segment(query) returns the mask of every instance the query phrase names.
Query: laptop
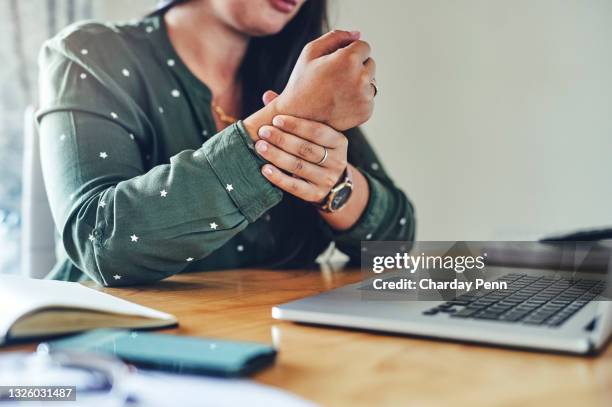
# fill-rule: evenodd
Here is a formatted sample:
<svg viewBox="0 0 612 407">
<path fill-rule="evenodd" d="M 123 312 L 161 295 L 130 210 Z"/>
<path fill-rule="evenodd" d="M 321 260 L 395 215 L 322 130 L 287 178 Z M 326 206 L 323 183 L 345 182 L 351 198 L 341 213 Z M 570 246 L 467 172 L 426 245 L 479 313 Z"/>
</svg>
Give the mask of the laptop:
<svg viewBox="0 0 612 407">
<path fill-rule="evenodd" d="M 374 285 L 380 286 L 385 282 L 401 281 L 405 275 L 397 271 L 390 271 L 375 275 L 366 272 L 362 281 L 313 296 L 273 307 L 272 316 L 276 319 L 312 324 L 368 330 L 440 339 L 535 350 L 585 355 L 598 353 L 604 348 L 612 333 L 612 304 L 610 300 L 610 287 L 612 283 L 612 263 L 610 259 L 611 249 L 592 250 L 592 246 L 582 252 L 574 244 L 569 257 L 567 244 L 560 247 L 545 243 L 502 243 L 492 246 L 482 249 L 489 254 L 486 271 L 489 284 L 478 289 L 445 291 L 437 300 L 430 296 L 419 299 L 407 299 L 401 295 L 372 293 Z M 580 259 L 580 267 L 568 259 Z M 509 259 L 520 260 L 513 263 Z"/>
</svg>

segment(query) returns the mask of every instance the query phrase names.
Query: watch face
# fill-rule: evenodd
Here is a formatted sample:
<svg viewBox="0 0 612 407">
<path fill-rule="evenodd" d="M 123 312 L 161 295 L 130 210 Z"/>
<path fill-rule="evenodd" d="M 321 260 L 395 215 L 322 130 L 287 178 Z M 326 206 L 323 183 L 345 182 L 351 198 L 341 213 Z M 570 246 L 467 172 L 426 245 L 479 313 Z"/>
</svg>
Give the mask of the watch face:
<svg viewBox="0 0 612 407">
<path fill-rule="evenodd" d="M 330 210 L 335 211 L 341 208 L 347 202 L 351 195 L 352 191 L 352 187 L 346 184 L 344 187 L 337 191 L 330 203 Z"/>
</svg>

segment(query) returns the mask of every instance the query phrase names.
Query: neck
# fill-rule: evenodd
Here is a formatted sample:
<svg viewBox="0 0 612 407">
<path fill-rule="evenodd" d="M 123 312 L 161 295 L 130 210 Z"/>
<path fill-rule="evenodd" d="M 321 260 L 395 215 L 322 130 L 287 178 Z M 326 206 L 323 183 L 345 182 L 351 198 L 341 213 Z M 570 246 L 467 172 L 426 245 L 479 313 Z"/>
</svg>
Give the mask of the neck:
<svg viewBox="0 0 612 407">
<path fill-rule="evenodd" d="M 249 41 L 249 37 L 233 29 L 213 15 L 206 1 L 190 1 L 171 8 L 164 16 L 170 39 L 177 53 L 190 70 L 200 79 L 209 86 L 216 100 L 221 101 L 233 98 L 238 91 L 238 71 L 246 52 Z"/>
</svg>

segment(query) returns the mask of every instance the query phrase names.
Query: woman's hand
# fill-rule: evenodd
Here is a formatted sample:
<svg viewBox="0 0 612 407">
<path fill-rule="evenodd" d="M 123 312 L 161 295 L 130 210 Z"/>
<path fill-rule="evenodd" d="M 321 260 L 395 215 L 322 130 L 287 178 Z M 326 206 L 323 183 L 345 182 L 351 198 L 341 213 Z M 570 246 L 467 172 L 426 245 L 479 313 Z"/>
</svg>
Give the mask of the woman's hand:
<svg viewBox="0 0 612 407">
<path fill-rule="evenodd" d="M 369 119 L 373 110 L 375 90 L 372 84 L 375 74 L 375 61 L 370 57 L 370 47 L 368 43 L 359 40 L 359 33 L 336 30 L 328 33 L 306 45 L 301 54 L 293 70 L 287 85 L 276 101 L 277 108 L 279 112 L 324 123 L 339 131 L 358 126 Z"/>
<path fill-rule="evenodd" d="M 279 188 L 307 202 L 318 203 L 322 201 L 339 181 L 347 167 L 347 156 L 348 142 L 345 136 L 327 125 L 313 121 L 285 115 L 280 115 L 273 118 L 273 126 L 262 126 L 259 130 L 260 140 L 255 143 L 257 152 L 270 163 L 262 166 L 262 174 L 273 184 Z M 326 155 L 325 161 L 321 162 Z"/>
<path fill-rule="evenodd" d="M 369 57 L 370 47 L 365 41 L 359 41 L 359 33 L 335 30 L 309 43 L 302 52 L 293 70 L 287 85 L 281 94 L 263 108 L 243 120 L 244 125 L 251 139 L 258 141 L 258 131 L 261 126 L 270 123 L 273 117 L 280 114 L 298 117 L 324 123 L 339 131 L 343 131 L 357 126 L 369 120 L 373 110 L 375 90 L 374 86 L 375 62 Z"/>
</svg>

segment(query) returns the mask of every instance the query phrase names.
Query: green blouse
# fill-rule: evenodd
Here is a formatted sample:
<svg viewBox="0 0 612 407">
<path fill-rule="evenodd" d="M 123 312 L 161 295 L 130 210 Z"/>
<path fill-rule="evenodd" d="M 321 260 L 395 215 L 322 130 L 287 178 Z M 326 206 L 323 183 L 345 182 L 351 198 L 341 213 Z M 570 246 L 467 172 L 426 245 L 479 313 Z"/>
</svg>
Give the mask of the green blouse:
<svg viewBox="0 0 612 407">
<path fill-rule="evenodd" d="M 314 207 L 274 187 L 259 173 L 264 160 L 255 153 L 252 142 L 240 121 L 218 132 L 212 115 L 210 90 L 191 73 L 174 51 L 161 16 L 151 16 L 140 21 L 123 24 L 82 23 L 69 27 L 45 44 L 40 55 L 41 83 L 41 106 L 37 116 L 40 131 L 41 157 L 46 187 L 55 223 L 59 234 L 57 248 L 59 262 L 48 278 L 76 281 L 90 278 L 103 285 L 116 286 L 153 282 L 180 272 L 248 267 L 308 267 L 332 241 L 355 262 L 359 261 L 361 240 L 412 240 L 414 236 L 413 208 L 403 193 L 395 187 L 360 131 L 356 129 L 349 131 L 349 161 L 364 173 L 371 191 L 367 210 L 349 231 L 336 232 L 323 222 Z"/>
</svg>

